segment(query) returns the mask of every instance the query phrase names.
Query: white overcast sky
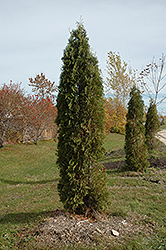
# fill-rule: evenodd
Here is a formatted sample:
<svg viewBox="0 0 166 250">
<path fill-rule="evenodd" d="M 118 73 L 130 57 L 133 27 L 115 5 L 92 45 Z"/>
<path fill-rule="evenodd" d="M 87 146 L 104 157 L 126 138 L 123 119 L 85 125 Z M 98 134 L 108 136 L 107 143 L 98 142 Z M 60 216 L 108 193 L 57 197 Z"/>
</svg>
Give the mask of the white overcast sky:
<svg viewBox="0 0 166 250">
<path fill-rule="evenodd" d="M 0 0 L 0 87 L 3 83 L 7 83 L 11 80 L 16 83 L 22 82 L 22 87 L 29 92 L 28 81 L 29 77 L 34 77 L 41 72 L 45 73 L 47 78 L 54 81 L 58 84 L 61 66 L 62 64 L 61 59 L 63 51 L 67 44 L 68 39 L 70 35 L 69 30 L 76 29 L 76 23 L 82 17 L 90 42 L 91 47 L 96 54 L 98 58 L 101 69 L 105 77 L 107 54 L 110 51 L 119 52 L 123 60 L 130 64 L 132 68 L 140 70 L 148 64 L 152 59 L 154 55 L 158 59 L 162 53 L 166 54 L 166 0 L 85 0 Z"/>
</svg>

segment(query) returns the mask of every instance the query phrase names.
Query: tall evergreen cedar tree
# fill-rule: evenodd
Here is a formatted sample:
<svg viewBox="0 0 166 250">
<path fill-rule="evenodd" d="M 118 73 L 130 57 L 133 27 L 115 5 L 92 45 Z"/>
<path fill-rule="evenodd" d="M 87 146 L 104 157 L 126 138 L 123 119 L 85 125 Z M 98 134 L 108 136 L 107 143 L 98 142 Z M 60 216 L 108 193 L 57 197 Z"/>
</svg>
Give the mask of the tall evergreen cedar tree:
<svg viewBox="0 0 166 250">
<path fill-rule="evenodd" d="M 102 81 L 98 67 L 98 63 L 97 59 L 91 52 L 86 32 L 83 25 L 78 22 L 76 30 L 73 30 L 69 39 L 62 58 L 63 64 L 60 78 L 59 91 L 57 101 L 57 107 L 58 113 L 56 122 L 59 127 L 58 154 L 58 158 L 57 162 L 60 170 L 60 180 L 58 186 L 59 195 L 65 209 L 71 212 L 80 214 L 95 210 L 102 211 L 107 203 L 108 192 L 107 189 L 107 177 L 102 165 L 97 162 L 102 156 L 104 151 L 103 147 L 104 131 L 104 106 Z"/>
<path fill-rule="evenodd" d="M 160 125 L 159 122 L 159 118 L 158 118 L 156 105 L 152 99 L 150 102 L 150 104 L 146 117 L 145 132 L 146 142 L 147 148 L 148 146 L 148 151 L 153 150 L 157 145 L 157 140 L 155 138 L 156 133 L 158 130 Z"/>
<path fill-rule="evenodd" d="M 144 109 L 144 103 L 142 99 L 140 91 L 134 86 L 131 91 L 130 94 L 130 99 L 128 105 L 128 109 L 126 127 L 125 144 L 126 162 L 125 169 L 131 171 L 142 171 L 146 169 L 149 165 L 149 163 L 147 159 L 148 157 L 148 153 L 147 148 L 145 142 L 145 127 L 143 123 Z"/>
</svg>

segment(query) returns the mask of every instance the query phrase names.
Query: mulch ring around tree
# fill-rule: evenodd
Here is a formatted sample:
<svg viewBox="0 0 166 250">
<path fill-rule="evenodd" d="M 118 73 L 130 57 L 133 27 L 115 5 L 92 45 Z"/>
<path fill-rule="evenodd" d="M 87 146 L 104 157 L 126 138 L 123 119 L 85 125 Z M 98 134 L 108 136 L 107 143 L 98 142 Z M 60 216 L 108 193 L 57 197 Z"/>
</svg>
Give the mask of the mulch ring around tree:
<svg viewBox="0 0 166 250">
<path fill-rule="evenodd" d="M 146 218 L 137 218 L 133 216 L 129 218 L 124 219 L 120 217 L 114 216 L 102 215 L 94 211 L 89 218 L 79 215 L 73 215 L 66 212 L 62 210 L 56 210 L 50 217 L 40 224 L 35 232 L 34 236 L 38 242 L 38 246 L 42 247 L 49 247 L 49 249 L 54 246 L 61 247 L 65 245 L 86 245 L 97 246 L 100 244 L 106 244 L 112 246 L 116 244 L 122 244 L 126 238 L 130 239 L 133 235 L 138 235 L 140 231 L 142 235 L 149 237 L 154 232 L 155 224 L 149 223 L 142 223 Z"/>
</svg>

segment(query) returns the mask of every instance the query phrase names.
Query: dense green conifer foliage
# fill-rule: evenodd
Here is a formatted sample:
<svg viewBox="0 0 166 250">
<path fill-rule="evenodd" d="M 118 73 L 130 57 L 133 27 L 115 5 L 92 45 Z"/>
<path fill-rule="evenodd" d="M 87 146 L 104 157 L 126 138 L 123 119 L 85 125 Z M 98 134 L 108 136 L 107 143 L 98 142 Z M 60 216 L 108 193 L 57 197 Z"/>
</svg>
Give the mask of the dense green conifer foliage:
<svg viewBox="0 0 166 250">
<path fill-rule="evenodd" d="M 148 148 L 148 151 L 153 150 L 157 145 L 157 141 L 155 137 L 156 133 L 158 130 L 160 125 L 159 122 L 159 118 L 158 118 L 156 105 L 152 99 L 150 102 L 150 107 L 149 105 L 148 111 L 146 115 L 145 133 L 146 140 L 146 144 Z"/>
<path fill-rule="evenodd" d="M 130 99 L 128 105 L 128 109 L 126 127 L 125 144 L 126 160 L 126 164 L 125 168 L 126 170 L 135 171 L 141 171 L 145 170 L 148 166 L 149 164 L 147 158 L 148 157 L 146 144 L 145 143 L 145 128 L 143 122 L 144 108 L 144 104 L 139 90 L 134 86 L 131 91 L 130 94 Z"/>
<path fill-rule="evenodd" d="M 56 121 L 59 127 L 58 156 L 57 162 L 60 170 L 60 179 L 58 187 L 60 198 L 64 205 L 64 208 L 75 213 L 83 213 L 89 210 L 102 210 L 107 202 L 107 193 L 106 174 L 103 170 L 103 166 L 97 163 L 103 154 L 104 122 L 104 111 L 103 90 L 102 81 L 98 67 L 98 63 L 97 59 L 91 52 L 86 32 L 82 24 L 78 24 L 76 30 L 73 30 L 69 39 L 62 58 L 63 64 L 60 78 L 59 91 L 57 101 L 57 107 L 58 113 Z"/>
</svg>

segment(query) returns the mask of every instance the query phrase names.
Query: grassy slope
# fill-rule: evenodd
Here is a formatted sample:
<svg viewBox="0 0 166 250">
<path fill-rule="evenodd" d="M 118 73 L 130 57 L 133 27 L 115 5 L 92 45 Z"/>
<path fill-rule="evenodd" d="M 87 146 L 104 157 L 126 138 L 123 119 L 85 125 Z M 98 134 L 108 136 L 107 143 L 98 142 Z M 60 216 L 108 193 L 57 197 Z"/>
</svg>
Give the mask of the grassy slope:
<svg viewBox="0 0 166 250">
<path fill-rule="evenodd" d="M 0 219 L 1 217 L 0 226 L 0 239 L 1 245 L 7 246 L 5 244 L 14 245 L 14 238 L 10 237 L 13 230 L 16 231 L 21 228 L 26 227 L 30 224 L 34 223 L 37 220 L 44 219 L 48 211 L 58 208 L 62 208 L 62 204 L 59 202 L 59 198 L 57 193 L 58 171 L 56 164 L 56 159 L 55 154 L 56 150 L 56 146 L 55 142 L 47 141 L 43 141 L 36 145 L 22 145 L 20 144 L 12 146 L 6 146 L 0 150 L 0 170 L 1 174 L 0 179 L 0 197 L 2 197 L 0 203 Z"/>
<path fill-rule="evenodd" d="M 56 158 L 55 154 L 57 144 L 52 141 L 42 141 L 37 145 L 7 145 L 0 150 L 0 204 L 0 249 L 14 249 L 20 239 L 22 232 L 28 230 L 38 224 L 48 216 L 50 211 L 57 209 L 62 209 L 62 205 L 59 199 L 57 191 L 58 175 L 58 170 L 56 164 Z M 119 172 L 115 171 L 108 171 L 109 181 L 110 197 L 111 203 L 109 213 L 115 216 L 121 216 L 124 218 L 133 216 L 143 223 L 150 223 L 155 226 L 156 233 L 148 240 L 142 236 L 133 242 L 127 244 L 123 249 L 160 249 L 164 249 L 165 244 L 164 239 L 166 223 L 165 213 L 166 209 L 165 202 L 165 186 L 164 182 L 166 175 L 166 170 L 160 171 L 151 170 L 146 173 L 137 174 Z M 115 134 L 109 134 L 105 140 L 105 147 L 107 152 L 123 150 L 124 142 L 124 136 Z M 161 180 L 161 185 L 147 180 Z M 23 242 L 21 248 L 28 243 L 32 239 L 27 237 L 27 242 Z M 131 248 L 137 244 L 144 247 Z M 109 161 L 110 157 L 106 157 L 103 161 Z M 117 156 L 117 160 L 124 158 L 124 154 L 122 157 Z M 163 154 L 165 155 L 166 149 Z"/>
</svg>

